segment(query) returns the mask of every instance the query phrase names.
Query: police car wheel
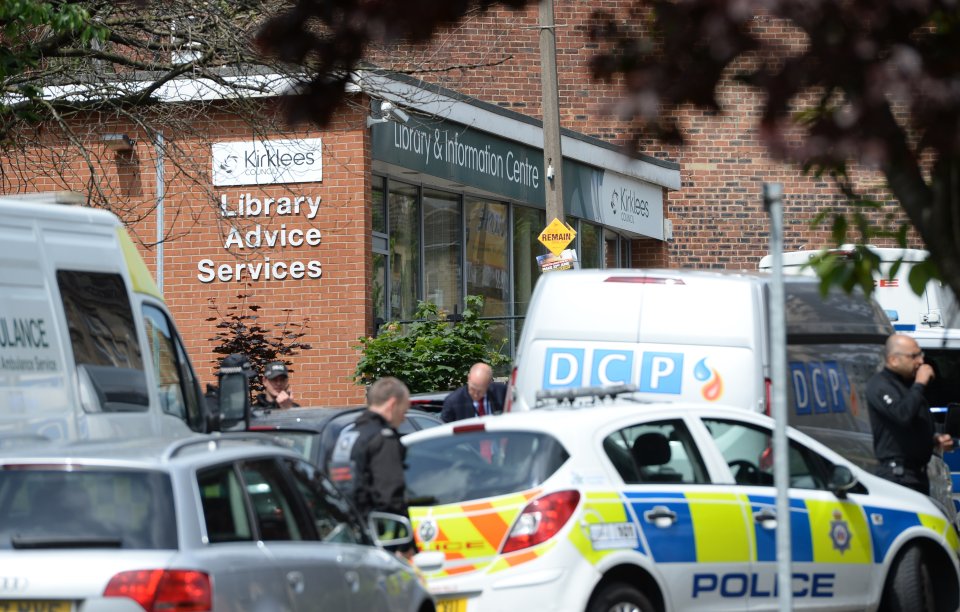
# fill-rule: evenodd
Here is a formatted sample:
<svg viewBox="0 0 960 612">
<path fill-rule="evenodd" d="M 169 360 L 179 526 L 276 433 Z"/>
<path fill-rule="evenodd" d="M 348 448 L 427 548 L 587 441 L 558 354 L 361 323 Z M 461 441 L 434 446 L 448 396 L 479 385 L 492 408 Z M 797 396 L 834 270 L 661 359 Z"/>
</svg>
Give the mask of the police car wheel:
<svg viewBox="0 0 960 612">
<path fill-rule="evenodd" d="M 930 611 L 935 610 L 935 600 L 930 573 L 923 558 L 921 550 L 917 546 L 912 546 L 903 552 L 895 563 L 887 580 L 881 609 L 886 612 Z"/>
<path fill-rule="evenodd" d="M 635 588 L 623 583 L 610 583 L 601 588 L 592 598 L 588 608 L 588 612 L 655 612 L 655 609 L 645 595 Z"/>
</svg>

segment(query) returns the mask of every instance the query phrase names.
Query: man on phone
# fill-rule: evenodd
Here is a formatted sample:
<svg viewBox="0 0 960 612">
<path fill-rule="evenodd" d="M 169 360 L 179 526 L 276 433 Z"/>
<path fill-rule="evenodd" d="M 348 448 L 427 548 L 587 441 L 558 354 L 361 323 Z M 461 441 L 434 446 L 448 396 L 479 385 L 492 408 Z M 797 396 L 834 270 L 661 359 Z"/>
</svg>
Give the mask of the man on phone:
<svg viewBox="0 0 960 612">
<path fill-rule="evenodd" d="M 261 409 L 285 409 L 299 406 L 293 399 L 289 383 L 289 378 L 286 364 L 281 361 L 272 361 L 265 366 L 262 381 L 264 392 L 257 395 L 254 404 L 254 408 Z"/>
</svg>

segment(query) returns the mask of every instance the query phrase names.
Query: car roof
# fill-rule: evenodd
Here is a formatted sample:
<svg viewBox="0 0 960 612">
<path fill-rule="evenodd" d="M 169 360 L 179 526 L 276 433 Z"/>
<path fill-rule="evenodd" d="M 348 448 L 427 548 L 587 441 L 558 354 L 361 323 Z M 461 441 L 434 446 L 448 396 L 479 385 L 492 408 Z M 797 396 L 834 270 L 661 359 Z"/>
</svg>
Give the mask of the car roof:
<svg viewBox="0 0 960 612">
<path fill-rule="evenodd" d="M 634 418 L 640 414 L 651 419 L 676 419 L 688 414 L 738 420 L 772 428 L 774 423 L 770 417 L 739 407 L 687 402 L 670 402 L 648 403 L 632 401 L 628 398 L 618 398 L 603 404 L 572 407 L 547 407 L 524 411 L 461 420 L 409 434 L 403 438 L 404 444 L 411 444 L 427 438 L 445 436 L 458 429 L 482 426 L 487 430 L 524 430 L 548 433 L 562 442 L 571 443 L 585 439 L 596 430 L 604 428 L 610 423 Z M 800 432 L 791 428 L 791 434 L 813 441 Z"/>
<path fill-rule="evenodd" d="M 367 407 L 354 407 L 350 408 L 299 408 L 265 411 L 255 416 L 250 423 L 251 428 L 267 427 L 273 429 L 279 428 L 304 430 L 320 432 L 333 420 L 339 417 L 348 418 L 355 420 L 361 413 L 365 411 Z M 408 416 L 425 416 L 429 418 L 437 418 L 436 413 L 412 408 L 408 410 Z M 353 415 L 352 418 L 343 415 Z"/>
<path fill-rule="evenodd" d="M 278 444 L 268 435 L 244 432 L 234 433 L 172 437 L 154 437 L 107 440 L 41 443 L 12 449 L 0 456 L 0 464 L 67 464 L 71 463 L 120 467 L 161 469 L 177 465 L 193 464 L 198 465 L 273 455 L 282 455 L 299 458 L 297 454 Z"/>
</svg>

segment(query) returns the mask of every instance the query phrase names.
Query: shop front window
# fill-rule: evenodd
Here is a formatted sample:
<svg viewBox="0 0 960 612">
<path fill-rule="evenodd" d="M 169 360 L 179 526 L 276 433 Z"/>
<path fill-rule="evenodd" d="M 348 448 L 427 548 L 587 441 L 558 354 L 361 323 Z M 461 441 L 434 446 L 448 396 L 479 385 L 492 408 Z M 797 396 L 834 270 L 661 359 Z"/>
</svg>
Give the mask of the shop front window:
<svg viewBox="0 0 960 612">
<path fill-rule="evenodd" d="M 608 230 L 604 232 L 604 268 L 617 268 L 620 262 L 619 241 L 618 235 Z"/>
<path fill-rule="evenodd" d="M 540 273 L 536 257 L 546 253 L 547 249 L 539 242 L 538 237 L 545 226 L 545 212 L 541 210 L 516 206 L 513 210 L 513 257 L 514 279 L 514 316 L 521 317 L 526 314 L 532 292 Z M 516 319 L 513 338 L 514 344 L 519 338 L 523 319 Z"/>
<path fill-rule="evenodd" d="M 577 238 L 580 247 L 579 260 L 581 268 L 602 268 L 601 264 L 600 251 L 601 253 L 600 236 L 601 231 L 598 226 L 581 220 L 580 225 L 580 230 Z"/>
<path fill-rule="evenodd" d="M 420 211 L 417 186 L 391 182 L 389 191 L 388 220 L 390 231 L 389 246 L 390 268 L 390 318 L 394 320 L 410 320 L 415 312 L 420 293 Z"/>
<path fill-rule="evenodd" d="M 492 348 L 505 350 L 509 355 L 509 327 L 507 317 L 510 313 L 508 230 L 509 226 L 508 207 L 503 203 L 467 198 L 466 203 L 466 261 L 467 295 L 480 295 L 485 299 L 481 317 L 500 317 L 492 321 L 489 329 L 493 344 Z"/>
<path fill-rule="evenodd" d="M 461 247 L 462 219 L 459 195 L 425 189 L 423 199 L 424 222 L 425 299 L 449 313 L 462 308 Z"/>
</svg>

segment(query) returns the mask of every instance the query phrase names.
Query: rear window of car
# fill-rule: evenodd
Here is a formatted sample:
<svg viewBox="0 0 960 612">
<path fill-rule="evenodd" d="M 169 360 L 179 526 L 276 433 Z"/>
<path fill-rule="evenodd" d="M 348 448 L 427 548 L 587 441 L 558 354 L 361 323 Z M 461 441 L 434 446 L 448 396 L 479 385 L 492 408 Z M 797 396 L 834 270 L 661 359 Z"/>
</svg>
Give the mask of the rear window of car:
<svg viewBox="0 0 960 612">
<path fill-rule="evenodd" d="M 172 488 L 168 474 L 160 472 L 141 470 L 102 470 L 74 469 L 70 471 L 41 469 L 22 469 L 0 466 L 0 549 L 69 548 L 177 549 L 177 533 Z"/>
<path fill-rule="evenodd" d="M 570 456 L 557 440 L 546 434 L 531 432 L 473 431 L 419 441 L 408 445 L 406 460 L 406 475 L 407 495 L 412 506 L 428 506 L 464 502 L 514 493 L 537 487 L 557 471 Z"/>
</svg>

